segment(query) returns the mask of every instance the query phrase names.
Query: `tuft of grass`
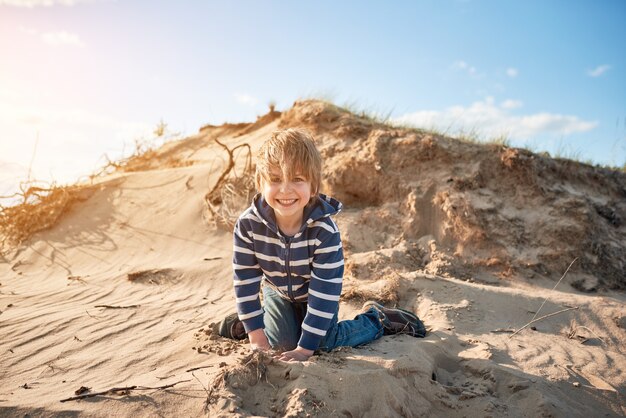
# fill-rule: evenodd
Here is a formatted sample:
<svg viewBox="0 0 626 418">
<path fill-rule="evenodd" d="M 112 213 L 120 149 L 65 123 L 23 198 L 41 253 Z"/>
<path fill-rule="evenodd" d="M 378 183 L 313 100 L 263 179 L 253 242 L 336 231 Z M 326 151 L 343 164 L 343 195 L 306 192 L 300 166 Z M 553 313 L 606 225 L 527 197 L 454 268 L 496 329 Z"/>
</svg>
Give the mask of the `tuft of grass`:
<svg viewBox="0 0 626 418">
<path fill-rule="evenodd" d="M 478 129 L 474 125 L 474 127 L 467 129 L 461 129 L 457 135 L 453 136 L 453 138 L 460 140 L 464 142 L 475 144 L 481 144 L 485 142 L 482 140 L 483 136 Z"/>
<path fill-rule="evenodd" d="M 167 124 L 161 119 L 159 123 L 158 123 L 153 131 L 154 135 L 159 138 L 164 136 L 167 130 Z"/>
<path fill-rule="evenodd" d="M 487 143 L 493 144 L 505 147 L 511 147 L 511 142 L 507 135 L 503 134 L 500 135 L 487 141 Z"/>
<path fill-rule="evenodd" d="M 357 100 L 348 100 L 339 105 L 336 104 L 336 100 L 337 94 L 334 92 L 324 91 L 310 94 L 300 97 L 301 100 L 315 100 L 323 102 L 335 107 L 343 111 L 348 112 L 362 119 L 364 119 L 372 123 L 385 125 L 391 127 L 398 128 L 400 127 L 391 120 L 394 109 L 383 110 L 373 105 L 366 105 Z"/>
<path fill-rule="evenodd" d="M 69 211 L 73 203 L 87 198 L 82 192 L 89 187 L 83 185 L 61 186 L 53 184 L 46 187 L 37 184 L 42 182 L 29 181 L 20 184 L 20 191 L 10 197 L 20 197 L 21 201 L 17 204 L 9 207 L 0 206 L 0 253 L 4 253 L 13 248 L 17 247 L 30 238 L 36 233 L 47 229 L 55 225 L 63 215 Z"/>
<path fill-rule="evenodd" d="M 565 144 L 561 141 L 560 141 L 556 151 L 555 150 L 554 157 L 556 159 L 564 159 L 576 161 L 581 163 L 582 157 L 581 153 L 579 149 L 574 149 L 570 146 Z"/>
<path fill-rule="evenodd" d="M 364 105 L 355 100 L 351 100 L 338 107 L 355 115 L 360 118 L 364 119 L 377 124 L 389 125 L 394 110 L 393 108 L 386 111 L 382 111 L 374 106 L 369 105 L 369 106 Z"/>
<path fill-rule="evenodd" d="M 205 203 L 210 216 L 216 226 L 223 227 L 227 230 L 231 231 L 235 224 L 237 219 L 241 212 L 250 202 L 255 192 L 254 175 L 254 171 L 252 163 L 252 153 L 250 145 L 246 143 L 241 144 L 231 149 L 221 142 L 216 137 L 215 142 L 223 148 L 228 154 L 228 162 L 221 175 L 214 186 L 205 196 Z M 239 176 L 236 171 L 236 161 L 238 156 L 234 152 L 241 148 L 245 150 L 245 165 L 242 173 Z"/>
<path fill-rule="evenodd" d="M 336 106 L 335 104 L 337 97 L 337 93 L 332 90 L 316 90 L 300 96 L 298 100 L 315 100 L 323 102 L 331 105 Z"/>
<path fill-rule="evenodd" d="M 401 122 L 393 120 L 390 120 L 386 125 L 392 128 L 404 130 L 411 132 L 427 135 L 438 136 L 447 136 L 445 133 L 435 127 L 426 128 L 417 126 L 409 122 Z"/>
</svg>

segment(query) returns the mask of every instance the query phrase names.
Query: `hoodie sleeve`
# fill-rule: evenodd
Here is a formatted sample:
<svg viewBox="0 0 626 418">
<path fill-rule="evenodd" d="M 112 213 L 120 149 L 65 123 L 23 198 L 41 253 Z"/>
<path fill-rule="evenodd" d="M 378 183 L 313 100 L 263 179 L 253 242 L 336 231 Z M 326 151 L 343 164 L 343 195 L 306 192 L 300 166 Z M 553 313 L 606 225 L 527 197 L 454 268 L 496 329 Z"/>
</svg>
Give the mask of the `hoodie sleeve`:
<svg viewBox="0 0 626 418">
<path fill-rule="evenodd" d="M 239 318 L 243 323 L 246 332 L 250 332 L 260 328 L 264 328 L 263 315 L 259 294 L 260 292 L 260 285 L 263 273 L 259 265 L 254 251 L 253 242 L 249 234 L 244 221 L 240 218 L 235 225 L 233 236 L 234 241 L 233 248 L 233 264 L 234 288 L 236 299 L 236 307 Z"/>
<path fill-rule="evenodd" d="M 320 245 L 314 251 L 309 291 L 307 313 L 302 324 L 302 334 L 298 344 L 302 349 L 317 350 L 321 340 L 326 334 L 333 316 L 337 314 L 339 300 L 341 293 L 344 268 L 344 260 L 341 240 L 339 231 L 336 224 L 328 217 L 324 222 L 326 224 L 324 238 Z"/>
</svg>

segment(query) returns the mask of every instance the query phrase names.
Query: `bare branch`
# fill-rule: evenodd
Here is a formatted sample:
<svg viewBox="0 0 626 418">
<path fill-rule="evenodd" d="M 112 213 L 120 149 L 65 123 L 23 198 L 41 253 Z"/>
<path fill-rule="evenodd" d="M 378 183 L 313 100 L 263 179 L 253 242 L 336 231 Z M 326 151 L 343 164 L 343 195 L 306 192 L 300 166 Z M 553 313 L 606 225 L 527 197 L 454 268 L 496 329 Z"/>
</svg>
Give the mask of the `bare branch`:
<svg viewBox="0 0 626 418">
<path fill-rule="evenodd" d="M 192 380 L 184 380 L 180 381 L 166 385 L 155 387 L 136 386 L 136 385 L 124 387 L 117 387 L 109 389 L 104 391 L 98 392 L 88 393 L 77 396 L 64 399 L 60 400 L 60 402 L 64 402 L 84 399 L 87 398 L 105 395 L 112 394 L 120 393 L 124 395 L 128 394 L 131 390 L 161 390 L 169 388 L 174 386 L 180 383 L 188 382 Z"/>
<path fill-rule="evenodd" d="M 561 313 L 572 310 L 577 310 L 580 308 L 577 306 L 575 307 L 571 307 L 549 314 L 543 316 L 539 318 L 531 320 L 531 321 L 518 330 L 513 333 L 509 338 L 510 339 L 518 333 L 529 326 L 530 325 L 534 323 Z"/>
</svg>

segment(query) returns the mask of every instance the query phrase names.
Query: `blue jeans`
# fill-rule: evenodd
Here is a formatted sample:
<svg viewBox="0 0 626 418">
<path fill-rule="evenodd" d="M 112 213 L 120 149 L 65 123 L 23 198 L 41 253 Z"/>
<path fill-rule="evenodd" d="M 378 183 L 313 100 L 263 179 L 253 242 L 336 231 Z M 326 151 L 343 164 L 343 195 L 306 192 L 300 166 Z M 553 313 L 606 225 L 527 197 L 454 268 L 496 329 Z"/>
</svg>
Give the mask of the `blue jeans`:
<svg viewBox="0 0 626 418">
<path fill-rule="evenodd" d="M 284 351 L 296 349 L 301 333 L 301 326 L 307 311 L 307 302 L 294 302 L 281 298 L 275 290 L 265 284 L 262 288 L 264 297 L 264 315 L 265 333 L 272 348 Z M 322 338 L 318 350 L 328 351 L 341 346 L 349 346 L 353 347 L 368 343 L 381 337 L 384 331 L 377 312 L 372 307 L 369 310 L 356 316 L 353 320 L 338 321 L 337 312 L 333 317 L 326 336 Z"/>
</svg>

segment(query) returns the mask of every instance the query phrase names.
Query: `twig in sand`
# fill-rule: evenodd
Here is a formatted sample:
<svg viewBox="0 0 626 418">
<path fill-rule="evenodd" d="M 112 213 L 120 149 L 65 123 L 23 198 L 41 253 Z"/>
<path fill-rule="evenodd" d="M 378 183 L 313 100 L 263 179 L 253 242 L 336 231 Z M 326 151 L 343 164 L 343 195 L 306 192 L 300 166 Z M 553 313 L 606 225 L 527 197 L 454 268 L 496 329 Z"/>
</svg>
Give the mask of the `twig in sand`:
<svg viewBox="0 0 626 418">
<path fill-rule="evenodd" d="M 206 365 L 208 366 L 204 366 L 196 367 L 186 370 L 186 372 L 192 372 L 196 370 L 207 368 L 214 367 L 214 365 Z"/>
<path fill-rule="evenodd" d="M 580 309 L 579 308 L 578 306 L 574 307 L 571 307 L 549 314 L 543 316 L 539 318 L 531 320 L 531 321 L 513 333 L 509 338 L 510 339 L 518 333 L 529 326 L 529 325 L 547 318 L 567 311 Z"/>
<path fill-rule="evenodd" d="M 80 276 L 68 276 L 67 279 L 71 281 L 81 282 L 82 283 L 86 283 L 86 281 Z"/>
<path fill-rule="evenodd" d="M 213 387 L 210 392 L 209 389 L 199 380 L 197 376 L 192 372 L 192 376 L 198 381 L 208 397 L 205 400 L 204 406 L 203 409 L 206 414 L 209 410 L 209 406 L 212 401 L 212 397 Z"/>
<path fill-rule="evenodd" d="M 492 330 L 489 332 L 496 333 L 514 333 L 515 331 L 514 329 L 508 328 L 497 328 L 499 329 Z"/>
<path fill-rule="evenodd" d="M 578 257 L 576 257 L 570 264 L 562 276 L 557 282 L 553 288 L 552 289 L 553 292 L 559 284 L 567 274 L 572 265 L 577 261 Z M 535 313 L 535 314 L 532 319 L 531 322 L 535 319 L 545 304 L 548 298 L 548 295 L 544 300 L 540 307 Z"/>
<path fill-rule="evenodd" d="M 578 307 L 570 308 L 547 315 L 542 317 L 538 319 L 535 319 L 545 304 L 549 296 L 547 296 L 544 300 L 539 308 L 535 313 L 531 321 L 513 333 L 509 338 L 509 339 L 533 323 L 553 315 L 573 309 L 578 309 Z M 574 263 L 578 258 L 577 256 L 570 264 L 562 276 L 557 282 L 552 289 L 553 292 L 559 284 L 567 274 L 569 270 Z"/>
<path fill-rule="evenodd" d="M 104 391 L 98 392 L 88 393 L 60 400 L 60 402 L 64 402 L 84 399 L 85 398 L 93 397 L 117 393 L 126 394 L 133 390 L 161 390 L 169 388 L 174 386 L 180 383 L 188 382 L 192 380 L 183 380 L 166 385 L 155 387 L 138 386 L 136 385 L 126 387 L 112 388 Z"/>
<path fill-rule="evenodd" d="M 102 316 L 97 316 L 91 315 L 86 309 L 85 311 L 89 317 L 96 319 L 100 319 L 105 317 L 104 315 Z"/>
<path fill-rule="evenodd" d="M 574 337 L 581 338 L 581 343 L 587 342 L 588 338 L 582 337 L 577 335 L 577 331 L 581 328 L 586 330 L 593 334 L 596 338 L 606 345 L 605 341 L 596 333 L 594 331 L 587 327 L 582 325 L 576 325 L 575 321 L 573 319 L 570 325 L 570 330 L 568 331 L 568 335 L 567 335 L 569 339 L 573 339 Z"/>
<path fill-rule="evenodd" d="M 117 309 L 122 309 L 137 308 L 141 306 L 139 305 L 135 305 L 121 306 L 103 305 L 96 305 L 93 307 L 98 308 Z"/>
</svg>

